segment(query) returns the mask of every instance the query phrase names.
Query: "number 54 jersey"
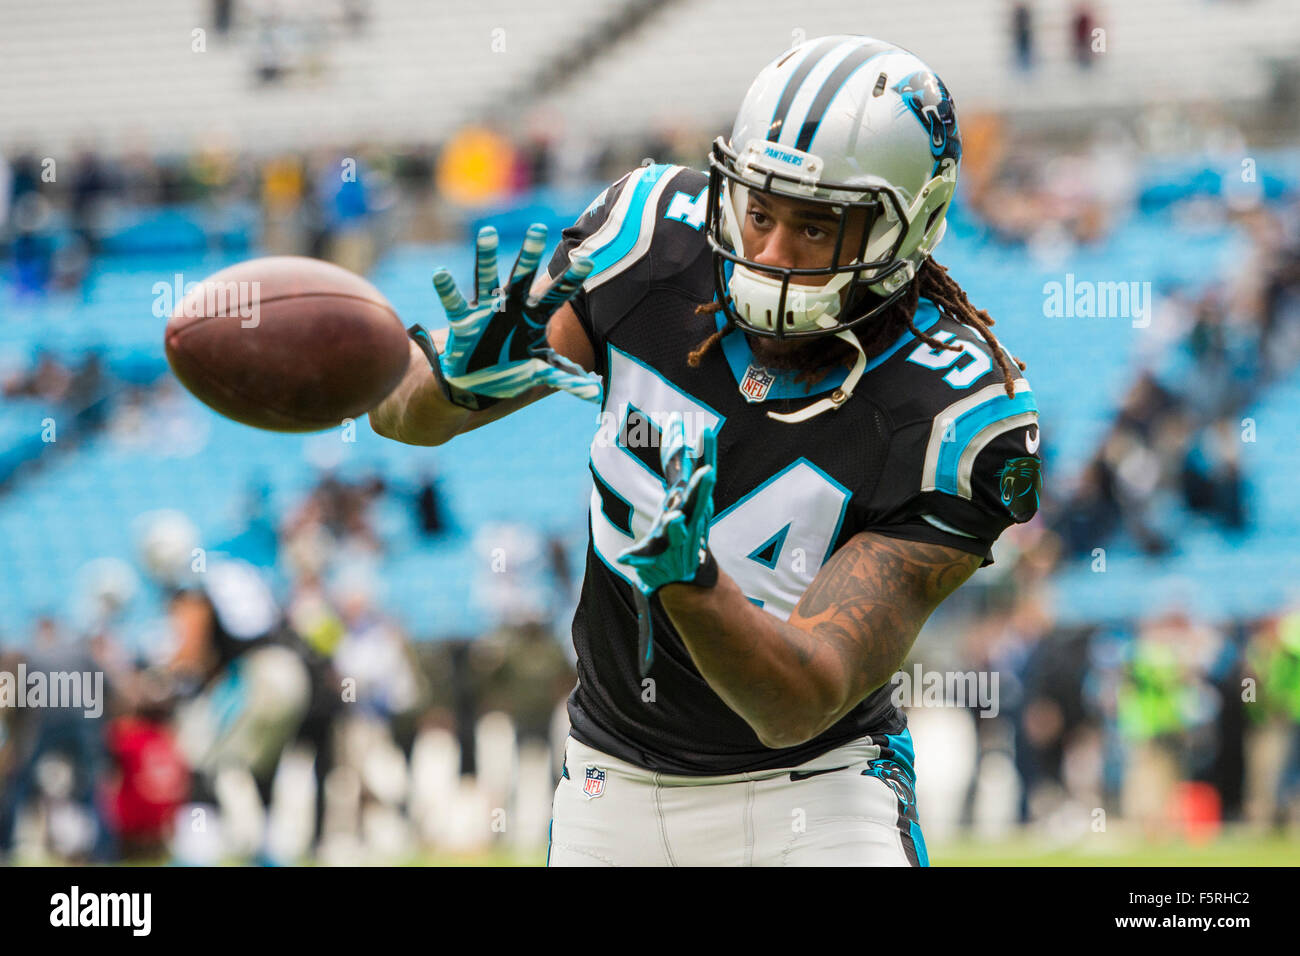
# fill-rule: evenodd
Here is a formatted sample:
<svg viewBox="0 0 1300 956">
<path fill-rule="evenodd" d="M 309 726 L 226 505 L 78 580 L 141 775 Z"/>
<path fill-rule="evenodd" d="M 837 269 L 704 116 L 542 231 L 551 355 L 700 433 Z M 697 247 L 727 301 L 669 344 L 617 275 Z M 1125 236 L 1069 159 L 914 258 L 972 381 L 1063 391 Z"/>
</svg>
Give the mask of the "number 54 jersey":
<svg viewBox="0 0 1300 956">
<path fill-rule="evenodd" d="M 678 166 L 650 165 L 633 171 L 605 190 L 564 234 L 548 270 L 553 280 L 576 254 L 591 257 L 595 266 L 572 305 L 594 348 L 605 391 L 599 426 L 591 446 L 590 538 L 583 589 L 572 627 L 580 680 L 568 703 L 573 736 L 593 748 L 664 773 L 710 776 L 796 765 L 866 733 L 900 733 L 905 725 L 886 684 L 816 739 L 792 748 L 768 749 L 702 678 L 658 600 L 652 599 L 656 662 L 648 680 L 639 677 L 632 569 L 617 563 L 616 556 L 649 528 L 662 503 L 664 487 L 659 458 L 659 430 L 670 416 L 681 416 L 694 451 L 705 428 L 717 431 L 719 461 L 709 544 L 720 566 L 761 610 L 785 621 L 826 560 L 853 536 L 865 531 L 950 546 L 988 558 L 990 545 L 1010 523 L 1028 521 L 1037 509 L 1040 486 L 1036 405 L 1024 378 L 1008 398 L 999 369 L 980 335 L 922 299 L 914 319 L 918 328 L 961 350 L 935 349 L 907 333 L 870 359 L 852 397 L 840 407 L 791 424 L 768 416 L 802 409 L 842 384 L 848 369 L 837 369 L 810 387 L 756 363 L 744 333 L 733 329 L 693 368 L 686 358 L 724 320 L 695 308 L 714 299 L 709 251 L 703 232 L 707 176 Z"/>
</svg>

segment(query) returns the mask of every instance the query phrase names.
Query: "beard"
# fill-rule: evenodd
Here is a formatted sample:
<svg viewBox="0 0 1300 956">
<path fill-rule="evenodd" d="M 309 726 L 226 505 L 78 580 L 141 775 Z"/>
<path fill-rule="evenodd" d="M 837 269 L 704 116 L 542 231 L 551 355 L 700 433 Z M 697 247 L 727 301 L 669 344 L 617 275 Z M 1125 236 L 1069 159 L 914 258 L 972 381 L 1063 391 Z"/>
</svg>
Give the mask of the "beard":
<svg viewBox="0 0 1300 956">
<path fill-rule="evenodd" d="M 809 340 L 780 341 L 746 333 L 746 337 L 756 361 L 769 370 L 800 372 L 799 380 L 815 381 L 834 368 L 841 366 L 851 367 L 857 355 L 857 349 L 833 335 Z"/>
</svg>

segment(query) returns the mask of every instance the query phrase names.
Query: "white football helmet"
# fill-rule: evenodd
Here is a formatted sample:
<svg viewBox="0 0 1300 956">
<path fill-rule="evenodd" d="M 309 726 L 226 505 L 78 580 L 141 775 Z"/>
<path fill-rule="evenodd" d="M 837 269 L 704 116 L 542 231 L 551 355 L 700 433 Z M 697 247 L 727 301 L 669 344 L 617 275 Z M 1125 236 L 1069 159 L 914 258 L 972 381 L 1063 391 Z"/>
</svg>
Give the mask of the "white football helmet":
<svg viewBox="0 0 1300 956">
<path fill-rule="evenodd" d="M 726 316 L 744 331 L 763 336 L 790 339 L 838 335 L 878 315 L 903 293 L 944 233 L 946 212 L 955 188 L 961 151 L 956 112 L 946 87 L 922 60 L 893 44 L 861 36 L 836 35 L 807 41 L 781 55 L 758 74 L 740 108 L 728 143 L 718 137 L 711 150 L 707 233 L 713 256 L 715 287 Z M 741 234 L 752 190 L 824 206 L 839 222 L 832 263 L 826 268 L 778 268 L 748 259 Z M 851 211 L 866 210 L 868 226 L 855 248 L 846 248 L 846 225 Z"/>
</svg>

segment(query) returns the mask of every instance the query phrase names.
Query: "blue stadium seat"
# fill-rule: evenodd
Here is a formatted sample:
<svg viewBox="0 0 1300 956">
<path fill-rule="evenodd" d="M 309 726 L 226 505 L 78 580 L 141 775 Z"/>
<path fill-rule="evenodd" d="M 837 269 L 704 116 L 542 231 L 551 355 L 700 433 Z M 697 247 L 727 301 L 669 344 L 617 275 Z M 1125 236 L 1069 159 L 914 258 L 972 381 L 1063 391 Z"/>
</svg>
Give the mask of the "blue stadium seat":
<svg viewBox="0 0 1300 956">
<path fill-rule="evenodd" d="M 563 538 L 576 570 L 585 558 L 588 450 L 596 407 L 557 395 L 443 448 L 412 448 L 381 439 L 358 421 L 355 442 L 343 442 L 337 432 L 302 437 L 261 432 L 226 421 L 184 395 L 181 434 L 206 434 L 197 449 L 182 449 L 160 413 L 148 415 L 144 445 L 123 447 L 107 432 L 92 437 L 73 453 L 60 449 L 33 478 L 21 480 L 0 504 L 0 640 L 23 639 L 36 613 L 69 605 L 79 569 L 97 556 L 112 555 L 134 562 L 134 519 L 145 510 L 180 507 L 197 523 L 208 546 L 229 542 L 242 532 L 240 506 L 253 483 L 265 484 L 272 512 L 282 516 L 330 465 L 345 477 L 380 472 L 394 489 L 374 510 L 375 527 L 389 548 L 382 570 L 387 606 L 420 639 L 473 636 L 487 620 L 473 600 L 475 572 L 470 555 L 474 531 L 489 522 L 521 522 Z M 1044 315 L 1044 284 L 1064 279 L 1064 267 L 1036 263 L 1022 251 L 974 237 L 960 215 L 938 257 L 998 322 L 996 332 L 1026 361 L 1044 425 L 1049 480 L 1059 480 L 1094 450 L 1132 376 L 1147 334 L 1124 318 L 1057 319 Z M 1290 413 L 1300 402 L 1300 377 L 1278 385 L 1254 410 L 1262 438 L 1244 451 L 1256 523 L 1241 541 L 1190 522 L 1176 561 L 1149 561 L 1121 543 L 1109 550 L 1106 575 L 1092 574 L 1086 562 L 1063 573 L 1057 586 L 1061 616 L 1074 619 L 1139 613 L 1160 593 L 1179 594 L 1178 577 L 1191 579 L 1197 599 L 1220 611 L 1273 607 L 1298 579 L 1292 536 L 1300 511 L 1293 486 L 1300 453 L 1286 436 Z M 192 255 L 98 260 L 84 295 L 62 293 L 40 302 L 12 304 L 12 291 L 1 280 L 0 362 L 29 361 L 42 347 L 71 362 L 99 349 L 115 376 L 144 383 L 166 372 L 155 301 L 177 273 L 192 281 L 233 262 L 235 255 Z M 1071 253 L 1069 269 L 1080 279 L 1150 281 L 1157 290 L 1176 282 L 1199 287 L 1214 280 L 1239 243 L 1230 231 L 1187 232 L 1165 210 L 1153 209 L 1123 222 L 1100 246 Z M 434 268 L 446 265 L 466 288 L 473 272 L 471 242 L 403 246 L 388 252 L 369 276 L 407 322 L 444 325 L 430 284 Z M 435 470 L 455 530 L 433 542 L 416 535 L 412 496 L 424 471 Z M 0 465 L 31 436 L 37 404 L 9 401 L 0 410 Z M 124 628 L 143 641 L 158 621 L 156 598 L 144 588 L 124 614 Z M 501 254 L 502 273 L 514 262 L 511 248 Z"/>
</svg>

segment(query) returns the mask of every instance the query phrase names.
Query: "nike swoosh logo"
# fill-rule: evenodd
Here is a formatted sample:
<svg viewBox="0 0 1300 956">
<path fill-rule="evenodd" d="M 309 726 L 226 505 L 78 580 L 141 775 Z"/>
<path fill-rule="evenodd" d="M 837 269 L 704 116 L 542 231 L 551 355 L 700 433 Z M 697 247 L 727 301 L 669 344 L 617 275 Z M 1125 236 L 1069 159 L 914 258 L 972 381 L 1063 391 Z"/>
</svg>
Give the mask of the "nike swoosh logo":
<svg viewBox="0 0 1300 956">
<path fill-rule="evenodd" d="M 790 781 L 797 781 L 806 779 L 820 775 L 842 771 L 848 767 L 837 767 L 824 770 L 806 772 L 792 771 L 790 774 Z"/>
<path fill-rule="evenodd" d="M 1026 432 L 1025 443 L 1027 452 L 1033 454 L 1037 452 L 1040 442 L 1040 430 L 1035 426 L 1032 438 L 1027 430 Z"/>
</svg>

